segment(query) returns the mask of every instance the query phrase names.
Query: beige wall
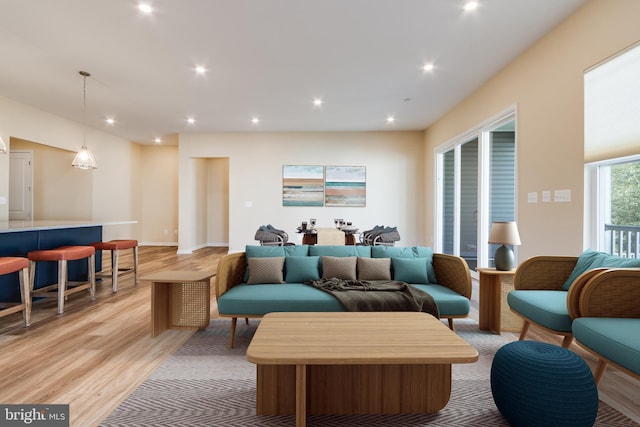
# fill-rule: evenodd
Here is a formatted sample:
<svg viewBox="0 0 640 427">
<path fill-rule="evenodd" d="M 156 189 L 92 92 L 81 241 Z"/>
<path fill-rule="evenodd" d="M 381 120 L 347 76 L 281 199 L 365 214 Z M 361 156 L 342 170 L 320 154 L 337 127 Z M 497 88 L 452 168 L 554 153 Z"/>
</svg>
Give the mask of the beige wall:
<svg viewBox="0 0 640 427">
<path fill-rule="evenodd" d="M 57 148 L 75 152 L 81 147 L 85 130 L 87 144 L 96 157 L 99 169 L 91 171 L 81 171 L 83 179 L 92 181 L 92 196 L 87 201 L 91 218 L 84 219 L 107 222 L 112 221 L 140 221 L 139 188 L 139 150 L 135 144 L 96 129 L 86 128 L 81 124 L 0 96 L 0 134 L 11 150 L 11 140 L 17 138 L 35 142 Z M 138 238 L 140 223 L 133 225 L 121 225 L 105 226 L 103 235 L 105 239 L 128 237 Z M 0 196 L 8 199 L 9 181 L 9 155 L 0 155 Z M 0 221 L 8 221 L 8 204 L 0 204 Z M 70 164 L 64 168 L 72 169 Z"/>
<path fill-rule="evenodd" d="M 208 183 L 206 197 L 207 215 L 206 219 L 207 239 L 207 246 L 224 246 L 228 245 L 229 239 L 229 158 L 207 159 L 207 175 L 206 182 Z"/>
<path fill-rule="evenodd" d="M 74 152 L 11 137 L 11 151 L 32 151 L 33 164 L 33 220 L 85 220 L 92 217 L 92 204 L 87 202 L 93 199 L 93 177 L 84 173 L 85 171 L 70 167 L 74 157 Z"/>
<path fill-rule="evenodd" d="M 590 67 L 640 39 L 640 26 L 636 23 L 640 12 L 640 3 L 636 0 L 592 0 L 567 19 L 433 125 L 425 132 L 426 196 L 426 241 L 432 241 L 434 234 L 434 213 L 433 209 L 435 184 L 431 170 L 434 166 L 434 149 L 513 104 L 517 105 L 518 143 L 517 174 L 517 219 L 522 241 L 518 256 L 520 261 L 537 254 L 567 254 L 576 255 L 583 250 L 583 166 L 584 162 L 583 133 L 583 73 Z M 540 191 L 569 188 L 573 197 L 571 203 L 541 203 Z M 526 203 L 528 192 L 538 192 L 539 202 L 535 204 Z"/>
<path fill-rule="evenodd" d="M 254 235 L 258 226 L 270 223 L 287 231 L 292 242 L 301 237 L 294 232 L 301 221 L 316 218 L 319 226 L 333 226 L 333 218 L 344 218 L 364 230 L 378 224 L 399 226 L 403 245 L 423 244 L 424 225 L 423 180 L 423 132 L 352 132 L 347 133 L 249 133 L 223 134 L 181 134 L 179 144 L 179 198 L 180 252 L 187 252 L 205 245 L 210 237 L 202 215 L 210 220 L 212 216 L 205 211 L 206 202 L 201 199 L 218 184 L 209 183 L 209 189 L 203 188 L 200 177 L 213 167 L 202 162 L 201 158 L 214 159 L 228 158 L 228 240 L 231 251 L 243 250 L 246 244 L 255 244 Z M 363 165 L 367 167 L 367 206 L 362 208 L 316 207 L 282 207 L 282 166 L 288 164 L 337 165 Z M 214 229 L 219 232 L 224 225 L 216 225 Z"/>
<path fill-rule="evenodd" d="M 142 176 L 141 181 L 142 223 L 141 244 L 148 245 L 178 245 L 178 146 L 140 146 L 142 153 L 140 167 Z"/>
</svg>

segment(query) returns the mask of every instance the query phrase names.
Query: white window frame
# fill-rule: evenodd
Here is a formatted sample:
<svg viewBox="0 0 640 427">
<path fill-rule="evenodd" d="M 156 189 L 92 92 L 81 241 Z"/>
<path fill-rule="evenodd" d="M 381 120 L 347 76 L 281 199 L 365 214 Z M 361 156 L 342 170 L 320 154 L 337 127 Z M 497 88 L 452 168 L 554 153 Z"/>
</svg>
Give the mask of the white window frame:
<svg viewBox="0 0 640 427">
<path fill-rule="evenodd" d="M 444 195 L 443 183 L 444 179 L 444 154 L 453 149 L 455 150 L 454 165 L 454 222 L 453 251 L 455 255 L 460 255 L 460 214 L 459 210 L 460 202 L 460 151 L 463 144 L 478 137 L 478 182 L 480 187 L 478 193 L 478 224 L 477 246 L 478 256 L 477 261 L 479 267 L 487 267 L 489 262 L 489 249 L 488 238 L 491 224 L 489 224 L 489 204 L 488 193 L 490 178 L 490 132 L 510 121 L 514 121 L 516 132 L 514 175 L 515 183 L 515 191 L 514 210 L 516 221 L 518 216 L 517 202 L 518 196 L 517 168 L 518 134 L 517 106 L 513 105 L 469 130 L 435 148 L 435 166 L 434 170 L 436 187 L 435 191 L 434 240 L 434 252 L 443 252 L 443 217 Z M 477 274 L 474 270 L 471 275 L 477 278 Z M 517 247 L 514 248 L 517 260 Z"/>
<path fill-rule="evenodd" d="M 610 191 L 611 185 L 611 179 L 610 172 L 600 167 L 633 162 L 640 162 L 640 155 L 633 155 L 619 158 L 604 160 L 585 164 L 584 180 L 585 184 L 584 191 L 584 216 L 583 247 L 593 249 L 604 252 L 608 252 L 608 243 L 606 240 L 604 225 L 611 220 L 611 207 L 610 203 L 611 197 Z"/>
</svg>

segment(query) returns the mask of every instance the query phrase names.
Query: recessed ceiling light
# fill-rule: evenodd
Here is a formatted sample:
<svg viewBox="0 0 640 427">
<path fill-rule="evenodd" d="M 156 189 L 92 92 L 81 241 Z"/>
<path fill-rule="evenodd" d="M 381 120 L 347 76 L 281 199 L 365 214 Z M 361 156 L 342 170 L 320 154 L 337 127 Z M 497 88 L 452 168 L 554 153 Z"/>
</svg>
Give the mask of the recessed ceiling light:
<svg viewBox="0 0 640 427">
<path fill-rule="evenodd" d="M 423 72 L 429 72 L 433 71 L 435 67 L 433 63 L 429 62 L 431 63 L 427 63 L 423 64 L 422 68 Z"/>
<path fill-rule="evenodd" d="M 315 107 L 319 107 L 323 105 L 323 100 L 320 98 L 314 98 L 313 103 L 313 104 Z"/>
<path fill-rule="evenodd" d="M 188 117 L 187 119 L 187 123 L 191 125 L 195 123 L 195 118 L 191 117 Z"/>
<path fill-rule="evenodd" d="M 259 124 L 260 120 L 258 117 L 254 117 L 251 119 L 251 123 L 255 125 Z"/>
<path fill-rule="evenodd" d="M 389 115 L 388 117 L 387 115 L 386 122 L 389 124 L 391 124 L 395 122 L 395 117 L 391 115 Z"/>
<path fill-rule="evenodd" d="M 204 66 L 200 65 L 197 65 L 194 69 L 195 72 L 200 75 L 204 75 L 207 71 L 207 70 Z"/>
<path fill-rule="evenodd" d="M 465 2 L 463 7 L 464 11 L 468 12 L 476 10 L 479 6 L 479 2 L 475 0 L 470 0 Z"/>
<path fill-rule="evenodd" d="M 147 14 L 151 14 L 153 11 L 153 9 L 151 5 L 147 3 L 139 3 L 138 6 L 138 10 L 143 13 Z"/>
<path fill-rule="evenodd" d="M 106 118 L 105 121 L 108 125 L 114 125 L 115 123 L 115 119 L 110 117 L 108 118 Z"/>
<path fill-rule="evenodd" d="M 162 141 L 160 137 L 156 137 L 154 140 L 155 145 L 156 144 L 160 144 Z"/>
</svg>

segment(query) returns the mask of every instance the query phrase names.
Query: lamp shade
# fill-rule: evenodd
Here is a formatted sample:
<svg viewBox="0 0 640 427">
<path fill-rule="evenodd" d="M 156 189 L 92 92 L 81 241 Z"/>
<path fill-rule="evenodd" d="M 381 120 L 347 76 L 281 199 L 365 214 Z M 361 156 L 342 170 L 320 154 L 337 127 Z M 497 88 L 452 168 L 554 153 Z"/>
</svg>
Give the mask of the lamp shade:
<svg viewBox="0 0 640 427">
<path fill-rule="evenodd" d="M 488 243 L 496 244 L 511 245 L 520 245 L 521 242 L 517 226 L 515 222 L 494 222 L 492 225 L 488 241 Z"/>
<path fill-rule="evenodd" d="M 76 155 L 72 163 L 72 166 L 81 169 L 96 169 L 97 167 L 96 162 L 92 154 L 85 145 Z"/>
</svg>

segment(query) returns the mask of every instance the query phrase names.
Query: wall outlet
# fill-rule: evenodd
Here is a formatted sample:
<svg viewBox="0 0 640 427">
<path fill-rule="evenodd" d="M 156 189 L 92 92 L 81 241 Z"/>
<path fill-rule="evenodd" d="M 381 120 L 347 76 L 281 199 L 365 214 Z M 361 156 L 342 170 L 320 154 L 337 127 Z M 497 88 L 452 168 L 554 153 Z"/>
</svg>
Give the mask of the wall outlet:
<svg viewBox="0 0 640 427">
<path fill-rule="evenodd" d="M 254 205 L 253 204 L 252 201 L 245 201 L 245 207 L 250 208 Z"/>
</svg>

